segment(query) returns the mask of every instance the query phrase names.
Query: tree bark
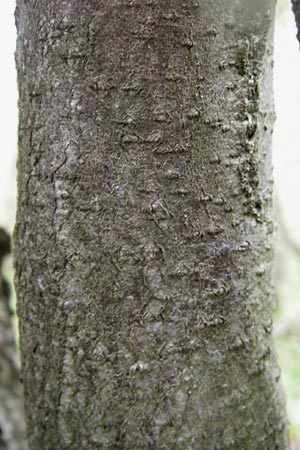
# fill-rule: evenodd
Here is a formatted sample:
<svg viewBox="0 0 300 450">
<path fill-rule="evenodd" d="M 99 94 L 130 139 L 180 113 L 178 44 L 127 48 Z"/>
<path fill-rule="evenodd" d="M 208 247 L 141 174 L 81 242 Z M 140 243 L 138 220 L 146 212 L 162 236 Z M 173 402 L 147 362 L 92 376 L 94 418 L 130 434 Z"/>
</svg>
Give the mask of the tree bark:
<svg viewBox="0 0 300 450">
<path fill-rule="evenodd" d="M 297 38 L 300 44 L 300 5 L 299 0 L 291 0 L 293 12 L 294 12 L 295 20 L 297 28 Z"/>
<path fill-rule="evenodd" d="M 26 412 L 30 449 L 128 449 L 283 450 L 288 448 L 287 425 L 271 331 L 273 241 L 272 176 L 270 145 L 274 115 L 272 97 L 272 40 L 275 0 L 171 0 L 17 1 L 18 48 L 16 52 L 20 101 L 18 209 L 15 237 L 16 277 Z"/>
<path fill-rule="evenodd" d="M 22 387 L 19 378 L 19 362 L 15 344 L 11 312 L 9 303 L 10 295 L 9 285 L 2 273 L 2 266 L 3 258 L 11 252 L 10 237 L 6 231 L 0 227 L 0 450 L 26 450 L 25 424 Z"/>
</svg>

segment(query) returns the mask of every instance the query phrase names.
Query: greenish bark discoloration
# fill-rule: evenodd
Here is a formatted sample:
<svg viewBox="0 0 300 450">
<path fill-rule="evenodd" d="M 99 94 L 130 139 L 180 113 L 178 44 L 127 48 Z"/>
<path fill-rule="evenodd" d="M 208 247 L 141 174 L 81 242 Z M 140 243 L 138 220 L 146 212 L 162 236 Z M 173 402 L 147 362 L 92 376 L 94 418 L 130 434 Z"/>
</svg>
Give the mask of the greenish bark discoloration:
<svg viewBox="0 0 300 450">
<path fill-rule="evenodd" d="M 286 424 L 271 334 L 272 287 L 272 188 L 269 150 L 273 123 L 271 85 L 273 1 L 178 1 L 139 0 L 26 2 L 19 0 L 17 61 L 20 90 L 19 208 L 16 229 L 16 282 L 18 290 L 24 381 L 31 449 L 215 449 L 287 449 Z"/>
</svg>

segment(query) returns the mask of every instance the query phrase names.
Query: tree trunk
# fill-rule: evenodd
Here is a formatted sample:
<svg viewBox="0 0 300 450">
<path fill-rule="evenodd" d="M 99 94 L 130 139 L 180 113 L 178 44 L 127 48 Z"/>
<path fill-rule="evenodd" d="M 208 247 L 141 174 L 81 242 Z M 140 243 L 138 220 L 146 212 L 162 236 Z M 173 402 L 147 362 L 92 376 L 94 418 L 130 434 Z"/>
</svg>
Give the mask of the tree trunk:
<svg viewBox="0 0 300 450">
<path fill-rule="evenodd" d="M 84 2 L 73 0 L 45 2 L 18 0 L 17 18 L 18 34 L 17 60 L 20 101 L 19 158 L 19 191 L 15 253 L 22 359 L 29 443 L 31 449 L 128 449 L 283 450 L 288 448 L 286 421 L 271 331 L 273 238 L 272 184 L 270 148 L 273 121 L 272 82 L 272 37 L 275 0 L 91 0 Z"/>
<path fill-rule="evenodd" d="M 26 450 L 25 426 L 23 402 L 22 387 L 19 378 L 19 364 L 17 352 L 15 346 L 11 311 L 9 304 L 10 292 L 9 285 L 2 273 L 2 266 L 3 258 L 11 252 L 10 238 L 7 232 L 0 227 L 0 450 Z"/>
</svg>

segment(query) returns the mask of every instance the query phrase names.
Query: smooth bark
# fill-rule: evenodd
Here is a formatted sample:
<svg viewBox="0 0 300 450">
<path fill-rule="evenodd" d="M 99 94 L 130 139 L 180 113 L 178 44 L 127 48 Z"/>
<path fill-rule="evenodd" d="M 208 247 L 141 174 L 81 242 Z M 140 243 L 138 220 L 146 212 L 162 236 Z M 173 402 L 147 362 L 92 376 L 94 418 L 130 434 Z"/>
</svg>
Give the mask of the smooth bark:
<svg viewBox="0 0 300 450">
<path fill-rule="evenodd" d="M 270 146 L 273 122 L 272 81 L 272 40 L 275 0 L 143 0 L 33 1 L 17 0 L 18 37 L 17 60 L 20 101 L 18 211 L 15 238 L 16 280 L 29 445 L 32 450 L 73 449 L 128 449 L 283 450 L 288 448 L 286 419 L 272 337 L 272 290 L 273 238 L 272 175 Z"/>
</svg>

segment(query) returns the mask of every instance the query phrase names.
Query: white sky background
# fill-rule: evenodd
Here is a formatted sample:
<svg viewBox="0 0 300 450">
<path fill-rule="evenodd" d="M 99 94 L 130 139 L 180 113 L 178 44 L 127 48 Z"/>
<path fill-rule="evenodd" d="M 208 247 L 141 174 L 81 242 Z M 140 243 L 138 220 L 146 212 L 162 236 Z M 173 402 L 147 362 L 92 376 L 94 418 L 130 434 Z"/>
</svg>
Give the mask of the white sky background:
<svg viewBox="0 0 300 450">
<path fill-rule="evenodd" d="M 286 226 L 293 240 L 300 246 L 300 54 L 298 42 L 296 38 L 296 27 L 292 13 L 289 7 L 289 0 L 280 0 L 279 9 L 282 4 L 282 11 L 275 26 L 275 44 L 274 87 L 277 120 L 275 124 L 273 147 L 274 175 L 276 184 L 275 188 L 279 206 Z"/>
<path fill-rule="evenodd" d="M 0 225 L 4 225 L 9 231 L 12 227 L 14 221 L 15 195 L 16 197 L 15 184 L 16 170 L 15 172 L 17 137 L 16 139 L 17 119 L 17 102 L 16 79 L 14 59 L 14 54 L 16 35 L 14 20 L 14 0 L 0 0 L 0 62 L 1 66 L 0 73 Z"/>
</svg>

